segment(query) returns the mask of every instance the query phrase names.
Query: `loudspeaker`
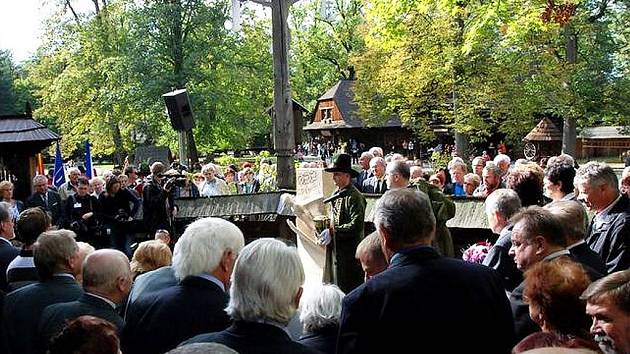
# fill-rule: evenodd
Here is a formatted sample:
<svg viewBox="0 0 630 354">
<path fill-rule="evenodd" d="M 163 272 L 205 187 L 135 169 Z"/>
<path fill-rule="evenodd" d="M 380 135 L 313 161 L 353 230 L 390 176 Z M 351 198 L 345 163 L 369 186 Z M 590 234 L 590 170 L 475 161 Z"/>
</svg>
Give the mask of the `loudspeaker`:
<svg viewBox="0 0 630 354">
<path fill-rule="evenodd" d="M 164 99 L 173 130 L 184 131 L 191 130 L 195 125 L 190 102 L 186 89 L 180 89 L 161 95 Z"/>
</svg>

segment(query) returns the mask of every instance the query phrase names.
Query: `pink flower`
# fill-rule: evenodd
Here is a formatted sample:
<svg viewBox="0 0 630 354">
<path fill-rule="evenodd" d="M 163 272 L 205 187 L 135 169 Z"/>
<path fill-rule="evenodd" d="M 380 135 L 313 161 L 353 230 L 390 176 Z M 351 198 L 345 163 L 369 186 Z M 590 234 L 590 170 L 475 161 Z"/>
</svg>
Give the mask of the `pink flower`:
<svg viewBox="0 0 630 354">
<path fill-rule="evenodd" d="M 489 251 L 492 246 L 491 242 L 485 241 L 481 241 L 469 246 L 467 249 L 463 250 L 462 259 L 467 262 L 476 263 L 482 263 L 485 258 L 489 252 Z"/>
</svg>

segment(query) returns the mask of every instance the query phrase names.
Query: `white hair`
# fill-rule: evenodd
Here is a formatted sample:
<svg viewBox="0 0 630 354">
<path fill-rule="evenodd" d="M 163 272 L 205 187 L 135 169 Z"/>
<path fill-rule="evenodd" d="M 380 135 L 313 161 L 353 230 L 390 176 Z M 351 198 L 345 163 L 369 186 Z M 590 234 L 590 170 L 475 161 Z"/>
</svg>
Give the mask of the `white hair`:
<svg viewBox="0 0 630 354">
<path fill-rule="evenodd" d="M 79 168 L 77 167 L 72 167 L 68 169 L 68 174 L 77 173 L 81 174 L 81 172 Z"/>
<path fill-rule="evenodd" d="M 204 174 L 210 170 L 215 174 L 217 173 L 217 169 L 215 165 L 211 163 L 207 163 L 209 164 L 204 165 L 201 170 L 201 173 Z"/>
<path fill-rule="evenodd" d="M 220 263 L 224 253 L 229 250 L 238 254 L 243 247 L 244 243 L 244 237 L 241 231 L 232 223 L 224 219 L 207 217 L 196 221 L 189 225 L 175 245 L 173 257 L 173 266 L 177 279 L 184 279 L 186 276 L 197 275 L 204 273 L 212 273 Z"/>
<path fill-rule="evenodd" d="M 296 248 L 288 246 L 281 241 L 269 238 L 261 238 L 244 247 L 236 261 L 231 278 L 230 298 L 226 311 L 234 320 L 244 320 L 248 321 L 269 320 L 274 321 L 283 325 L 287 325 L 297 309 L 296 297 L 301 288 L 305 278 L 303 267 Z"/>
<path fill-rule="evenodd" d="M 521 201 L 518 195 L 513 189 L 502 188 L 494 191 L 486 198 L 485 205 L 485 210 L 488 215 L 498 211 L 505 219 L 511 218 L 521 207 Z"/>
<path fill-rule="evenodd" d="M 506 162 L 508 164 L 512 163 L 511 162 L 511 160 L 509 156 L 504 154 L 497 154 L 493 160 L 494 163 L 498 165 L 502 162 Z"/>
<path fill-rule="evenodd" d="M 34 176 L 32 181 L 34 185 L 35 184 L 39 181 L 45 181 L 47 184 L 48 180 L 47 177 L 43 175 L 37 175 L 35 176 Z"/>
<path fill-rule="evenodd" d="M 89 180 L 90 185 L 94 185 L 97 182 L 99 182 L 104 185 L 105 184 L 105 180 L 103 178 L 96 176 Z"/>
<path fill-rule="evenodd" d="M 581 166 L 576 172 L 574 180 L 574 185 L 586 184 L 592 187 L 595 187 L 603 185 L 607 185 L 614 190 L 618 192 L 618 179 L 613 169 L 604 162 L 591 161 Z"/>
<path fill-rule="evenodd" d="M 369 149 L 369 153 L 370 153 L 375 157 L 382 157 L 384 156 L 383 149 L 379 147 L 373 147 Z"/>
<path fill-rule="evenodd" d="M 302 323 L 304 331 L 308 333 L 314 333 L 329 326 L 338 325 L 341 313 L 342 301 L 345 295 L 336 285 L 330 284 L 317 284 L 319 285 L 307 288 L 300 303 L 300 322 Z"/>
<path fill-rule="evenodd" d="M 371 159 L 369 164 L 370 168 L 374 168 L 377 164 L 381 164 L 384 168 L 387 165 L 384 158 L 382 157 L 377 156 Z"/>
</svg>

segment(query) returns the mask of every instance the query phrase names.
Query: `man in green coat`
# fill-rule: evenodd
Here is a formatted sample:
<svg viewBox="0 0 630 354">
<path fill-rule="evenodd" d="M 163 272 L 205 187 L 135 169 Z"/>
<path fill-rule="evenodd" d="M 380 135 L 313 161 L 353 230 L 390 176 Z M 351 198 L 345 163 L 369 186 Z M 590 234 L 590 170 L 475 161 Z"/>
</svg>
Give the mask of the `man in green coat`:
<svg viewBox="0 0 630 354">
<path fill-rule="evenodd" d="M 388 189 L 407 188 L 414 188 L 427 194 L 431 202 L 436 222 L 436 231 L 432 244 L 442 256 L 454 257 L 454 247 L 452 238 L 450 232 L 446 226 L 446 222 L 455 215 L 455 205 L 453 201 L 447 197 L 437 188 L 422 179 L 410 184 L 410 170 L 408 165 L 403 161 L 392 161 L 387 165 L 386 172 L 386 181 L 388 185 Z"/>
<path fill-rule="evenodd" d="M 351 156 L 347 154 L 340 154 L 335 160 L 332 167 L 324 170 L 333 174 L 334 183 L 338 187 L 332 197 L 327 199 L 332 203 L 334 227 L 332 231 L 328 229 L 323 231 L 320 235 L 320 244 L 330 245 L 327 249 L 327 259 L 332 261 L 331 267 L 332 275 L 331 280 L 337 284 L 342 291 L 348 293 L 363 282 L 363 274 L 361 266 L 355 258 L 356 249 L 364 235 L 364 224 L 366 204 L 366 200 L 359 190 L 352 184 L 352 178 L 357 176 L 358 172 L 351 168 Z"/>
</svg>

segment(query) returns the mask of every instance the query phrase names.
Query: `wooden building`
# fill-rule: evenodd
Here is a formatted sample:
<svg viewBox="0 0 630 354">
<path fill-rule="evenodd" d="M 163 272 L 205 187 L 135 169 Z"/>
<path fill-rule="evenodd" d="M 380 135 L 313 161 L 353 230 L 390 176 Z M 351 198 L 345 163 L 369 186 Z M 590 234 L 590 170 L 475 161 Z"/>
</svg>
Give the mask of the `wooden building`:
<svg viewBox="0 0 630 354">
<path fill-rule="evenodd" d="M 412 131 L 402 126 L 399 118 L 393 118 L 383 124 L 376 126 L 368 126 L 358 117 L 358 106 L 354 100 L 354 80 L 340 80 L 318 99 L 311 122 L 303 128 L 305 132 L 309 133 L 312 139 L 330 141 L 336 144 L 349 141 L 353 139 L 368 146 L 380 146 L 386 148 L 393 146 L 401 146 L 402 140 L 409 140 L 412 136 Z"/>
<path fill-rule="evenodd" d="M 6 115 L 0 117 L 0 180 L 9 180 L 13 182 L 14 186 L 14 199 L 25 200 L 31 193 L 32 177 L 35 176 L 37 165 L 36 155 L 49 146 L 54 141 L 58 140 L 60 137 L 40 123 L 36 121 L 29 115 Z"/>
<path fill-rule="evenodd" d="M 523 140 L 525 143 L 523 154 L 529 160 L 537 161 L 541 158 L 558 155 L 561 153 L 562 145 L 562 131 L 555 125 L 551 119 L 546 117 L 541 119 L 537 125 L 529 132 Z"/>
<path fill-rule="evenodd" d="M 576 147 L 576 157 L 581 158 L 610 157 L 620 156 L 630 149 L 630 131 L 626 131 L 622 126 L 603 126 L 601 127 L 595 127 L 583 128 L 577 138 Z"/>
</svg>

